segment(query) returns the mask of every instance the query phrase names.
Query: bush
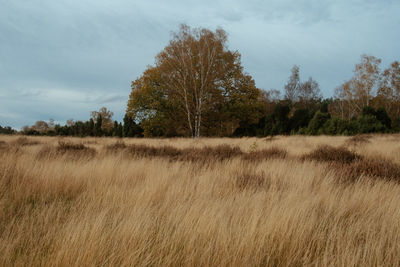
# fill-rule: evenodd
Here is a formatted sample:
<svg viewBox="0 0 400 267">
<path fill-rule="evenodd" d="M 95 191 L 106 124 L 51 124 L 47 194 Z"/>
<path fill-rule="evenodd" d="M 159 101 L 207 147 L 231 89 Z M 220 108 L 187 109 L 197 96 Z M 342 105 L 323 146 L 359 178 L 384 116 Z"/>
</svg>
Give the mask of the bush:
<svg viewBox="0 0 400 267">
<path fill-rule="evenodd" d="M 290 119 L 290 127 L 292 131 L 297 131 L 301 128 L 306 127 L 308 126 L 311 119 L 313 118 L 314 114 L 312 110 L 306 109 L 299 109 L 295 111 L 293 115 Z"/>
<path fill-rule="evenodd" d="M 272 116 L 274 121 L 274 125 L 272 130 L 272 134 L 274 135 L 279 134 L 286 134 L 290 132 L 290 122 L 288 116 L 290 112 L 290 107 L 286 105 L 277 104 L 274 109 Z"/>
<path fill-rule="evenodd" d="M 245 153 L 242 155 L 242 159 L 252 161 L 259 161 L 276 158 L 277 159 L 285 159 L 287 156 L 287 151 L 277 148 L 273 147 L 273 148 L 264 149 L 256 151 L 252 151 L 248 153 Z"/>
<path fill-rule="evenodd" d="M 0 126 L 0 134 L 14 134 L 17 132 L 9 126 L 4 127 Z"/>
<path fill-rule="evenodd" d="M 372 133 L 383 132 L 385 131 L 385 127 L 382 124 L 375 116 L 371 115 L 363 115 L 358 118 L 357 123 L 358 133 Z"/>
<path fill-rule="evenodd" d="M 400 117 L 396 118 L 394 121 L 393 119 L 392 126 L 392 130 L 395 132 L 400 132 Z"/>
<path fill-rule="evenodd" d="M 362 176 L 367 176 L 371 178 L 389 180 L 393 181 L 400 182 L 400 167 L 399 165 L 384 159 L 374 158 L 376 159 L 369 159 L 359 160 L 352 163 L 346 166 L 338 166 L 341 181 L 349 182 L 353 182 L 357 180 Z"/>
<path fill-rule="evenodd" d="M 368 143 L 370 142 L 370 138 L 373 136 L 367 135 L 356 135 L 352 137 L 345 141 L 346 145 L 355 146 Z"/>
<path fill-rule="evenodd" d="M 330 146 L 325 145 L 319 147 L 308 154 L 302 156 L 301 159 L 304 160 L 311 160 L 321 162 L 328 162 L 335 163 L 348 164 L 354 162 L 354 161 L 362 159 L 362 157 L 354 152 L 352 152 L 347 149 L 343 147 L 338 148 Z"/>
<path fill-rule="evenodd" d="M 326 122 L 330 119 L 330 114 L 328 113 L 322 113 L 321 111 L 317 111 L 312 119 L 309 124 L 307 129 L 307 133 L 311 135 L 316 135 L 321 133 L 320 129 L 321 129 Z"/>
<path fill-rule="evenodd" d="M 125 143 L 123 141 L 119 140 L 115 143 L 110 145 L 108 145 L 104 148 L 109 151 L 117 151 L 125 149 L 127 147 Z"/>
<path fill-rule="evenodd" d="M 331 135 L 340 135 L 344 134 L 349 127 L 348 122 L 337 117 L 333 117 L 324 123 L 323 128 L 322 130 L 324 134 Z"/>
<path fill-rule="evenodd" d="M 381 107 L 376 110 L 375 115 L 378 121 L 380 121 L 385 128 L 389 130 L 390 128 L 391 130 L 391 120 L 386 111 L 383 107 Z"/>
<path fill-rule="evenodd" d="M 181 160 L 194 161 L 205 162 L 216 161 L 220 161 L 227 160 L 232 158 L 241 156 L 243 153 L 240 148 L 236 146 L 232 147 L 226 144 L 222 144 L 215 147 L 208 146 L 201 148 L 189 148 L 182 150 L 182 154 L 180 158 Z"/>
<path fill-rule="evenodd" d="M 80 143 L 76 144 L 76 143 L 69 142 L 59 141 L 57 146 L 56 149 L 56 154 L 59 155 L 65 155 L 70 159 L 75 159 L 80 160 L 78 159 L 86 158 L 90 159 L 94 157 L 96 154 L 96 150 L 92 148 L 86 147 L 84 144 Z"/>
</svg>

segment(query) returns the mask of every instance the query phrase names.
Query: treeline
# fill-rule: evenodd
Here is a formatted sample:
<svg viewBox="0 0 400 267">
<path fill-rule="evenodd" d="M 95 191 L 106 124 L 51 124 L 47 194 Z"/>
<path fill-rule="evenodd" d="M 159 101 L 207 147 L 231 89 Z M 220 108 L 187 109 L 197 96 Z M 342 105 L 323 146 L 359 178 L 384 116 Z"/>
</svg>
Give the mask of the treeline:
<svg viewBox="0 0 400 267">
<path fill-rule="evenodd" d="M 16 133 L 16 130 L 13 129 L 9 126 L 2 127 L 0 124 L 0 134 L 12 134 Z"/>
<path fill-rule="evenodd" d="M 53 120 L 47 121 L 37 121 L 33 126 L 23 126 L 21 133 L 27 135 L 36 135 L 59 136 L 66 136 L 85 137 L 89 136 L 96 137 L 108 136 L 121 137 L 143 137 L 143 130 L 130 116 L 124 116 L 123 123 L 112 120 L 113 113 L 103 106 L 99 111 L 95 111 L 91 112 L 91 118 L 87 121 L 74 121 L 73 119 L 67 120 L 66 125 L 55 124 Z"/>
<path fill-rule="evenodd" d="M 334 98 L 323 99 L 317 82 L 311 77 L 304 81 L 300 80 L 300 69 L 297 65 L 292 68 L 290 77 L 284 87 L 284 96 L 277 90 L 264 91 L 257 88 L 252 77 L 243 70 L 239 52 L 227 50 L 227 35 L 221 28 L 213 32 L 203 28 L 192 29 L 188 26 L 182 25 L 180 31 L 174 34 L 172 40 L 156 57 L 154 66 L 149 66 L 138 79 L 132 82 L 132 89 L 127 108 L 127 114 L 139 122 L 144 131 L 144 136 L 162 136 L 166 137 L 179 136 L 262 136 L 282 134 L 310 134 L 349 135 L 363 133 L 399 132 L 400 108 L 400 68 L 397 60 L 381 73 L 380 66 L 381 60 L 373 56 L 361 55 L 361 63 L 355 65 L 353 77 L 335 90 Z"/>
</svg>

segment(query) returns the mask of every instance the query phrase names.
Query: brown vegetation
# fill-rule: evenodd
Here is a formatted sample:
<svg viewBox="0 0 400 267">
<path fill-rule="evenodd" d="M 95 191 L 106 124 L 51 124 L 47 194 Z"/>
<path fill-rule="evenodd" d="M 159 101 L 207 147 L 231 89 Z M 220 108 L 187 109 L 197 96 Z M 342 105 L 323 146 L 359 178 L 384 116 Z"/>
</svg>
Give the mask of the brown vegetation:
<svg viewBox="0 0 400 267">
<path fill-rule="evenodd" d="M 173 161 L 179 161 L 202 162 L 204 163 L 218 161 L 230 160 L 238 157 L 244 160 L 255 161 L 266 160 L 276 158 L 284 159 L 287 155 L 287 151 L 275 147 L 254 151 L 244 152 L 237 146 L 231 146 L 227 144 L 221 144 L 214 146 L 206 146 L 199 148 L 189 148 L 179 149 L 172 146 L 165 145 L 156 147 L 143 144 L 137 144 L 127 145 L 121 141 L 117 141 L 116 143 L 105 146 L 106 152 L 116 153 L 121 152 L 137 158 L 145 157 L 150 158 L 155 157 L 164 158 Z"/>
<path fill-rule="evenodd" d="M 337 163 L 348 164 L 361 159 L 361 156 L 343 147 L 334 147 L 326 145 L 323 145 L 314 150 L 308 154 L 303 156 L 302 159 L 305 160 L 312 160 L 320 162 L 328 162 Z"/>
<path fill-rule="evenodd" d="M 389 160 L 377 157 L 370 158 L 364 157 L 343 147 L 335 147 L 324 145 L 301 157 L 302 160 L 312 160 L 322 162 L 328 162 L 330 168 L 333 168 L 337 170 L 339 182 L 353 182 L 364 176 L 371 178 L 392 180 L 400 183 L 400 164 L 397 164 Z M 358 137 L 353 140 L 364 140 Z"/>
<path fill-rule="evenodd" d="M 350 181 L 354 181 L 362 176 L 366 176 L 371 178 L 380 179 L 386 179 L 395 181 L 400 183 L 400 165 L 389 161 L 384 159 L 374 158 L 372 159 L 366 159 L 357 161 L 349 165 L 344 167 L 340 166 L 341 170 L 340 176 L 341 180 Z"/>
<path fill-rule="evenodd" d="M 23 136 L 24 137 L 20 137 L 13 141 L 13 144 L 18 146 L 22 146 L 39 145 L 40 143 L 40 142 L 36 140 L 32 140 L 28 138 Z"/>
<path fill-rule="evenodd" d="M 280 137 L 270 142 L 259 142 L 256 148 L 252 144 L 259 140 L 254 138 L 232 139 L 126 139 L 117 142 L 112 139 L 87 139 L 65 138 L 60 141 L 56 138 L 44 137 L 28 139 L 40 143 L 34 146 L 14 146 L 17 137 L 1 136 L 0 145 L 9 148 L 0 154 L 0 265 L 69 266 L 108 265 L 220 266 L 397 266 L 400 253 L 400 186 L 399 182 L 400 147 L 393 136 L 371 136 L 369 146 L 356 147 L 354 152 L 342 148 L 348 137 L 306 137 L 302 136 Z M 329 143 L 330 147 L 320 148 Z"/>
<path fill-rule="evenodd" d="M 362 134 L 364 135 L 357 135 L 350 137 L 349 138 L 346 142 L 346 145 L 353 146 L 353 147 L 358 145 L 362 145 L 370 143 L 370 139 L 373 137 L 370 135 L 366 135 Z"/>
</svg>

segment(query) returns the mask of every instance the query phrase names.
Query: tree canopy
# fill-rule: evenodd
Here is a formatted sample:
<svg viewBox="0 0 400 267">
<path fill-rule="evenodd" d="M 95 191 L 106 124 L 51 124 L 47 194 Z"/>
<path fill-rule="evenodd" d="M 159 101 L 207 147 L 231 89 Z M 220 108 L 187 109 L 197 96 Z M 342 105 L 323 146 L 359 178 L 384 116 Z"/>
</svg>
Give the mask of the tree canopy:
<svg viewBox="0 0 400 267">
<path fill-rule="evenodd" d="M 155 65 L 148 67 L 140 77 L 132 82 L 132 91 L 130 95 L 127 110 L 128 115 L 142 122 L 145 135 L 161 136 L 176 135 L 196 137 L 203 135 L 223 135 L 232 134 L 239 125 L 256 123 L 261 116 L 262 108 L 262 93 L 256 86 L 252 77 L 244 72 L 241 63 L 241 55 L 236 51 L 231 51 L 226 47 L 227 36 L 224 30 L 218 28 L 215 32 L 202 28 L 193 29 L 186 25 L 181 25 L 179 32 L 173 34 L 173 38 L 169 43 L 156 57 Z"/>
</svg>

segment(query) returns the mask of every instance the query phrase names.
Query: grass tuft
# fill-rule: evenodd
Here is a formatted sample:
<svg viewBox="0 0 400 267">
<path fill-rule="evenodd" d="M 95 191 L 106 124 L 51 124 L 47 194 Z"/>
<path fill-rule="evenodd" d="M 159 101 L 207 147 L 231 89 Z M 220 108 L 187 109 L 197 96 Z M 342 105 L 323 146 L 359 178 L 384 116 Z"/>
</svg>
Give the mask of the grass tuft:
<svg viewBox="0 0 400 267">
<path fill-rule="evenodd" d="M 249 189 L 254 190 L 256 190 L 266 186 L 269 186 L 270 182 L 270 178 L 266 176 L 265 172 L 261 172 L 259 173 L 252 171 L 248 169 L 245 169 L 236 174 L 235 180 L 236 182 L 236 186 L 241 190 Z"/>
</svg>

